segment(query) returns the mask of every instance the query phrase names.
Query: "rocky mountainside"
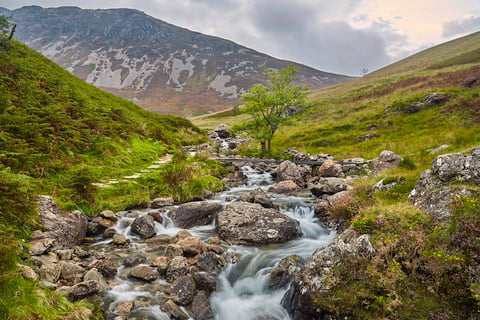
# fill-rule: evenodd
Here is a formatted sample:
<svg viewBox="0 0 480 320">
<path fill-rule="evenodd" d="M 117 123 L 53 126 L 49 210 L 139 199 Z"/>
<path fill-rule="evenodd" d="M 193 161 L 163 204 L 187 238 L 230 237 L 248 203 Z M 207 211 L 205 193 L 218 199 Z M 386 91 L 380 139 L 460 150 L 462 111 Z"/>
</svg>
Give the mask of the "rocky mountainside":
<svg viewBox="0 0 480 320">
<path fill-rule="evenodd" d="M 59 64 L 77 76 L 120 97 L 128 99 L 147 109 L 162 113 L 172 113 L 185 115 L 215 111 L 238 103 L 239 95 L 255 83 L 261 81 L 264 68 L 283 68 L 292 62 L 279 60 L 227 40 L 190 31 L 164 22 L 133 9 L 86 10 L 75 7 L 43 8 L 36 6 L 29 6 L 11 11 L 4 9 L 0 11 L 12 17 L 18 25 L 15 37 Z M 298 81 L 316 89 L 348 81 L 351 77 L 323 72 L 306 66 L 293 63 L 299 71 Z"/>
</svg>

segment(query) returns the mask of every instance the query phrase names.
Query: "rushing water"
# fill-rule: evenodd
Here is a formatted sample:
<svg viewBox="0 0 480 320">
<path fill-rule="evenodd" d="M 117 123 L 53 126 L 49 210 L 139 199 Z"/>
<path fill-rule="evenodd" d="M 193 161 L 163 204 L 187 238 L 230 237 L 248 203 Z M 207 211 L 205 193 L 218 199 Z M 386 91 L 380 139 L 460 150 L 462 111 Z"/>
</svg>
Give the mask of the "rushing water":
<svg viewBox="0 0 480 320">
<path fill-rule="evenodd" d="M 228 248 L 229 252 L 238 258 L 235 263 L 229 263 L 219 275 L 219 291 L 213 294 L 210 301 L 215 314 L 215 319 L 226 320 L 291 319 L 280 303 L 286 289 L 272 290 L 268 289 L 269 277 L 269 272 L 281 259 L 294 254 L 306 259 L 318 248 L 326 246 L 335 236 L 334 232 L 320 226 L 314 214 L 313 206 L 309 204 L 309 198 L 275 195 L 272 200 L 278 205 L 281 213 L 299 221 L 303 234 L 301 238 L 282 244 L 269 245 L 258 247 L 233 245 Z M 112 310 L 122 302 L 136 300 L 136 307 L 130 316 L 139 317 L 150 319 L 169 320 L 168 315 L 161 311 L 158 304 L 159 296 L 160 289 L 168 287 L 168 283 L 162 279 L 158 279 L 152 283 L 141 283 L 130 280 L 122 265 L 114 281 L 115 285 L 107 293 L 111 301 L 109 310 Z M 262 173 L 250 167 L 243 167 L 244 172 L 248 178 L 247 184 L 239 187 L 235 187 L 217 195 L 212 201 L 227 205 L 242 194 L 250 192 L 257 188 L 268 189 L 273 183 L 271 177 L 268 173 Z M 145 246 L 139 238 L 130 232 L 130 224 L 136 216 L 148 213 L 148 209 L 138 212 L 125 212 L 115 226 L 116 232 L 124 234 L 131 242 L 127 252 L 123 249 L 117 249 L 119 257 L 145 251 Z M 162 214 L 164 220 L 163 224 L 156 223 L 157 234 L 166 234 L 172 236 L 178 233 L 181 229 L 175 226 L 169 217 L 168 210 Z M 215 224 L 188 229 L 190 233 L 205 240 L 215 234 Z M 108 245 L 111 240 L 97 242 L 94 247 L 112 248 Z M 144 302 L 145 307 L 137 307 L 138 301 Z M 113 315 L 108 319 L 115 319 Z"/>
</svg>

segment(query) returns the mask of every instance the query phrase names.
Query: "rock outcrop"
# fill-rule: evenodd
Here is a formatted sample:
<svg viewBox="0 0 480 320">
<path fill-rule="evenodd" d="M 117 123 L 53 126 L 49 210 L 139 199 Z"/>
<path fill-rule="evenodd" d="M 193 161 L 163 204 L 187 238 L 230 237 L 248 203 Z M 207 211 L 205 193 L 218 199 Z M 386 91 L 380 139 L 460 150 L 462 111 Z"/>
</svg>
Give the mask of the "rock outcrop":
<svg viewBox="0 0 480 320">
<path fill-rule="evenodd" d="M 264 208 L 258 204 L 243 202 L 235 202 L 228 206 L 227 209 L 219 213 L 217 219 L 217 225 L 220 237 L 226 241 L 237 244 L 260 244 L 284 242 L 297 238 L 301 233 L 299 222 L 284 215 L 273 209 Z"/>
<path fill-rule="evenodd" d="M 480 146 L 476 146 L 471 152 L 446 154 L 436 157 L 432 162 L 432 168 L 423 172 L 415 187 L 409 195 L 409 200 L 413 202 L 416 206 L 424 210 L 438 220 L 443 221 L 447 220 L 450 215 L 450 207 L 454 198 L 460 196 L 473 196 L 468 187 L 469 184 L 480 186 Z"/>
<path fill-rule="evenodd" d="M 321 319 L 330 319 L 327 312 L 316 307 L 314 302 L 314 298 L 318 292 L 326 291 L 332 288 L 335 282 L 330 279 L 333 269 L 344 261 L 359 256 L 368 257 L 374 254 L 375 250 L 371 244 L 368 235 L 362 235 L 357 237 L 352 229 L 347 229 L 326 247 L 318 250 L 306 262 L 300 271 L 295 274 L 292 284 L 282 300 L 283 305 L 291 315 L 294 320 Z"/>
</svg>

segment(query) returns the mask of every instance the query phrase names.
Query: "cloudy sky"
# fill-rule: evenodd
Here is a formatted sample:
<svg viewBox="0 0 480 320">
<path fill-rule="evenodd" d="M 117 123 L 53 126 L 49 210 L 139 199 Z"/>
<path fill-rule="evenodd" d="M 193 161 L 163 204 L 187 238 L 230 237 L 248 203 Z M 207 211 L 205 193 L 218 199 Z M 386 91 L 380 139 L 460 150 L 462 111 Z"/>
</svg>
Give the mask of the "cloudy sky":
<svg viewBox="0 0 480 320">
<path fill-rule="evenodd" d="M 196 31 L 225 38 L 279 58 L 291 60 L 311 66 L 321 70 L 352 75 L 360 75 L 362 69 L 366 68 L 371 71 L 426 48 L 480 30 L 480 1 L 476 0 L 99 0 L 82 0 L 80 6 L 78 0 L 0 0 L 0 6 L 13 9 L 28 5 L 38 5 L 44 7 L 55 7 L 68 5 L 86 8 L 135 8 L 164 21 Z"/>
</svg>

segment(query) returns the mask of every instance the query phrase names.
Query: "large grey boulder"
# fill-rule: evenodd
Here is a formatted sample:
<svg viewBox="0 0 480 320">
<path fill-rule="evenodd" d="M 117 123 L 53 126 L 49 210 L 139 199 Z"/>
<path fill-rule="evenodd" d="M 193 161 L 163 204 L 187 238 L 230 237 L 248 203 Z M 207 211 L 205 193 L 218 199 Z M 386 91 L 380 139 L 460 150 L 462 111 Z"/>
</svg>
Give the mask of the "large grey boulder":
<svg viewBox="0 0 480 320">
<path fill-rule="evenodd" d="M 217 225 L 220 237 L 228 242 L 238 244 L 260 244 L 285 242 L 297 238 L 301 233 L 299 222 L 284 215 L 273 209 L 264 208 L 258 204 L 243 202 L 236 202 L 229 205 L 227 209 L 219 213 L 217 219 Z"/>
<path fill-rule="evenodd" d="M 296 164 L 288 160 L 281 162 L 273 174 L 275 175 L 278 182 L 286 180 L 292 180 L 300 186 L 303 186 L 305 182 L 304 177 L 311 171 L 304 167 L 296 165 Z"/>
<path fill-rule="evenodd" d="M 177 278 L 170 287 L 170 297 L 176 304 L 181 305 L 187 305 L 191 304 L 195 296 L 196 284 L 194 279 L 191 275 L 188 275 Z"/>
<path fill-rule="evenodd" d="M 194 226 L 210 224 L 213 220 L 216 214 L 222 209 L 222 205 L 218 203 L 214 203 L 203 201 L 196 201 L 183 204 L 176 209 L 171 212 L 170 216 L 174 222 L 178 227 L 185 228 L 190 228 Z"/>
<path fill-rule="evenodd" d="M 143 215 L 143 216 L 136 218 L 133 222 L 131 226 L 131 231 L 143 238 L 150 238 L 156 235 L 155 225 L 155 221 L 153 217 L 149 215 Z"/>
<path fill-rule="evenodd" d="M 343 175 L 343 171 L 341 165 L 332 160 L 325 160 L 322 165 L 315 170 L 316 175 L 317 175 L 321 177 L 339 177 Z"/>
<path fill-rule="evenodd" d="M 378 158 L 373 160 L 373 164 L 374 170 L 375 172 L 379 172 L 399 167 L 400 163 L 401 162 L 403 158 L 397 154 L 391 151 L 387 150 L 383 150 L 380 154 Z"/>
<path fill-rule="evenodd" d="M 47 196 L 39 196 L 38 207 L 39 222 L 43 227 L 44 231 L 36 233 L 40 235 L 30 243 L 32 249 L 29 254 L 35 255 L 39 255 L 49 251 L 59 249 L 71 247 L 82 243 L 86 235 L 88 222 L 87 217 L 79 211 L 69 212 L 65 213 L 61 212 L 54 200 Z"/>
<path fill-rule="evenodd" d="M 319 197 L 325 195 L 330 195 L 347 190 L 349 187 L 347 180 L 345 179 L 333 177 L 329 177 L 325 178 L 320 178 L 317 183 L 313 184 L 314 185 L 309 185 L 309 189 L 313 195 Z"/>
<path fill-rule="evenodd" d="M 431 215 L 438 221 L 445 221 L 450 217 L 452 200 L 456 197 L 461 196 L 473 196 L 467 185 L 480 186 L 480 145 L 469 152 L 447 154 L 439 156 L 432 161 L 432 169 L 425 170 L 422 174 L 415 187 L 411 192 L 408 199 L 416 206 L 424 210 Z"/>
<path fill-rule="evenodd" d="M 335 319 L 333 318 L 328 318 L 328 312 L 318 309 L 315 305 L 314 300 L 318 293 L 324 292 L 332 289 L 336 282 L 331 280 L 334 269 L 344 261 L 347 261 L 358 256 L 369 257 L 375 253 L 375 250 L 371 244 L 369 235 L 356 236 L 354 230 L 349 228 L 333 240 L 327 247 L 317 250 L 312 257 L 307 260 L 299 272 L 296 272 L 289 290 L 287 291 L 282 300 L 283 305 L 291 315 L 293 319 Z"/>
</svg>

